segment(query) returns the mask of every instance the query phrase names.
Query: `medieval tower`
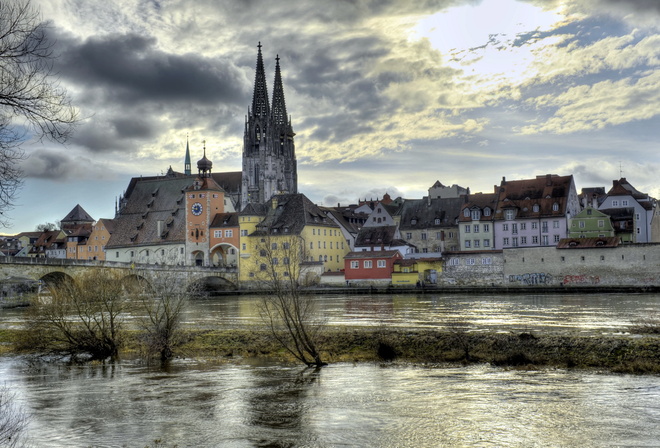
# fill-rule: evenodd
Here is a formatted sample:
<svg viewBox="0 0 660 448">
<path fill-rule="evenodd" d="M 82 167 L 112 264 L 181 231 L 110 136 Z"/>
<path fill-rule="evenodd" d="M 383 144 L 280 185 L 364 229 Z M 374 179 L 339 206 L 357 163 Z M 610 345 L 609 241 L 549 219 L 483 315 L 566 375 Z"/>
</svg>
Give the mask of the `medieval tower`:
<svg viewBox="0 0 660 448">
<path fill-rule="evenodd" d="M 249 203 L 265 203 L 275 194 L 286 193 L 297 193 L 297 166 L 295 154 L 294 135 L 290 119 L 287 114 L 279 62 L 279 55 L 276 59 L 275 75 L 272 106 L 269 102 L 261 46 L 259 42 L 252 107 L 248 111 L 245 124 L 244 139 L 241 194 L 241 209 Z"/>
</svg>

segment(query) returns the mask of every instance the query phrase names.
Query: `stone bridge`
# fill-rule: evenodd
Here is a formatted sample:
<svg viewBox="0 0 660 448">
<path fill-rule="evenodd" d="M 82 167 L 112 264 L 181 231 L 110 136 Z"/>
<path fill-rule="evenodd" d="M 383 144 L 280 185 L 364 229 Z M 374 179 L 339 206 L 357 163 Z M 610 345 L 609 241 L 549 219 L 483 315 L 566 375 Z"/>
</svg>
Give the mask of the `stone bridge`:
<svg viewBox="0 0 660 448">
<path fill-rule="evenodd" d="M 7 282 L 14 283 L 23 280 L 39 281 L 45 285 L 65 279 L 75 280 L 79 276 L 89 274 L 95 270 L 106 269 L 119 272 L 121 278 L 134 279 L 155 271 L 167 272 L 168 276 L 174 276 L 184 283 L 186 287 L 211 292 L 234 290 L 238 289 L 238 269 L 194 266 L 178 266 L 100 261 L 47 258 L 17 257 L 0 257 L 0 283 Z"/>
</svg>

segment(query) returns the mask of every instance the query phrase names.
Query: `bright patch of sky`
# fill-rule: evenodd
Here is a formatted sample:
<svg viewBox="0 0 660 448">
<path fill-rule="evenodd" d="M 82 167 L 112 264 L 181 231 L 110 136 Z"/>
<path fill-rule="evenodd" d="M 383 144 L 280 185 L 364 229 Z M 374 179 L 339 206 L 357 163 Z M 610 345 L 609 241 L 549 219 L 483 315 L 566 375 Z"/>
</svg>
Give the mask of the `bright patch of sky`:
<svg viewBox="0 0 660 448">
<path fill-rule="evenodd" d="M 530 37 L 555 29 L 564 23 L 566 19 L 561 8 L 546 10 L 536 6 L 512 0 L 486 0 L 478 4 L 454 7 L 421 19 L 411 35 L 413 39 L 427 39 L 433 47 L 441 52 L 447 65 L 463 71 L 463 81 L 472 84 L 473 89 L 486 90 L 491 89 L 497 83 L 521 83 L 534 76 L 536 72 L 531 66 L 540 53 L 562 41 L 560 36 Z M 516 42 L 520 35 L 531 35 L 521 46 Z"/>
</svg>

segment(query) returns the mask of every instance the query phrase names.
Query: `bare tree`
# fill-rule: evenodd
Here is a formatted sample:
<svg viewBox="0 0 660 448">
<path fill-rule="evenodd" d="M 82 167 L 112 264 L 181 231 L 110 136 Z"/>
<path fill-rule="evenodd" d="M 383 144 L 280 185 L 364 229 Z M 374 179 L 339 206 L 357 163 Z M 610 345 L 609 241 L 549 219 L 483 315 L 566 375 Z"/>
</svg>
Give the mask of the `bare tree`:
<svg viewBox="0 0 660 448">
<path fill-rule="evenodd" d="M 25 441 L 25 432 L 27 428 L 29 417 L 27 413 L 20 407 L 16 405 L 15 395 L 5 386 L 0 386 L 0 446 L 11 448 L 23 446 Z"/>
<path fill-rule="evenodd" d="M 324 325 L 313 297 L 301 293 L 299 283 L 304 272 L 303 266 L 306 260 L 304 242 L 302 238 L 291 235 L 274 237 L 265 235 L 260 237 L 261 242 L 255 248 L 255 277 L 270 293 L 265 295 L 261 303 L 261 313 L 276 340 L 297 359 L 309 366 L 324 366 L 318 346 L 320 332 Z"/>
<path fill-rule="evenodd" d="M 190 289 L 177 278 L 172 276 L 166 271 L 146 271 L 139 274 L 142 279 L 142 289 L 139 300 L 146 315 L 140 319 L 140 326 L 144 332 L 144 341 L 149 355 L 158 354 L 161 362 L 165 362 L 173 356 L 176 346 L 183 342 L 183 332 L 181 327 L 182 315 L 190 297 L 196 294 L 197 290 L 194 288 Z"/>
<path fill-rule="evenodd" d="M 25 157 L 21 144 L 31 137 L 62 143 L 69 139 L 77 119 L 77 112 L 72 106 L 66 92 L 60 85 L 53 67 L 54 55 L 53 50 L 54 42 L 47 34 L 49 23 L 41 20 L 38 10 L 32 7 L 30 0 L 0 1 L 0 207 L 4 212 L 11 207 L 22 180 L 22 172 L 17 163 Z M 0 220 L 0 224 L 7 224 L 7 220 Z"/>
<path fill-rule="evenodd" d="M 62 281 L 49 286 L 50 297 L 39 300 L 30 307 L 30 316 L 27 322 L 28 335 L 32 335 L 35 340 L 31 341 L 35 346 L 59 352 L 63 352 L 75 357 L 81 354 L 88 354 L 93 359 L 103 359 L 116 357 L 123 341 L 123 317 L 130 309 L 131 295 L 124 287 L 119 274 L 110 270 L 100 269 L 79 277 L 72 281 Z"/>
<path fill-rule="evenodd" d="M 56 223 L 48 222 L 44 223 L 43 223 L 36 226 L 35 231 L 40 232 L 57 230 L 59 227 Z"/>
</svg>

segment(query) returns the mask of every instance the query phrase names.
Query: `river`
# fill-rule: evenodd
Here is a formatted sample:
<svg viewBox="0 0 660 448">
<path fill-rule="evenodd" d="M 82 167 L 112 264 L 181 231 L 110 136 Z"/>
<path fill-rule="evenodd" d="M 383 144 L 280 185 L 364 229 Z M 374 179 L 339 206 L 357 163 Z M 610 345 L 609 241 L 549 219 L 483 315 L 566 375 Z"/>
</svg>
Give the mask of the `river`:
<svg viewBox="0 0 660 448">
<path fill-rule="evenodd" d="M 159 438 L 168 446 L 189 447 L 517 447 L 654 446 L 660 438 L 660 383 L 657 376 L 635 376 L 572 370 L 511 371 L 484 365 L 465 367 L 425 367 L 394 364 L 335 364 L 317 371 L 257 360 L 238 360 L 227 363 L 196 360 L 177 360 L 165 370 L 128 359 L 113 365 L 94 364 L 74 366 L 30 360 L 23 357 L 0 357 L 0 380 L 17 394 L 17 401 L 32 414 L 28 433 L 35 447 L 142 447 Z M 448 321 L 468 322 L 474 331 L 574 331 L 598 334 L 623 333 L 632 322 L 657 314 L 660 309 L 659 295 L 523 296 L 357 296 L 316 298 L 332 325 L 390 325 L 420 328 L 442 326 Z M 256 297 L 246 296 L 194 302 L 186 315 L 187 325 L 238 326 L 257 324 Z M 0 328 L 19 324 L 23 310 L 1 311 Z"/>
</svg>

